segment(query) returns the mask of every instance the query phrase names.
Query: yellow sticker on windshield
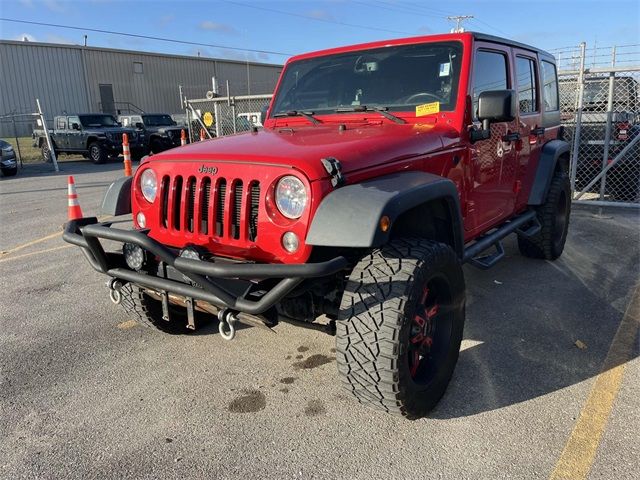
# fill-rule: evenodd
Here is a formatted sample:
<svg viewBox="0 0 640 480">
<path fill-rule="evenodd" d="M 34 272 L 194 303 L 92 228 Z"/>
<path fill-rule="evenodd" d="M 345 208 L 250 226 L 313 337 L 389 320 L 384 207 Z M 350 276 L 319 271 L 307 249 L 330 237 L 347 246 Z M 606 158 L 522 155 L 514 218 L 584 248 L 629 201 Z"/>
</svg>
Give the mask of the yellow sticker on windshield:
<svg viewBox="0 0 640 480">
<path fill-rule="evenodd" d="M 439 111 L 440 102 L 435 102 L 423 104 L 416 106 L 415 114 L 417 118 L 418 117 L 427 115 L 440 112 Z"/>
</svg>

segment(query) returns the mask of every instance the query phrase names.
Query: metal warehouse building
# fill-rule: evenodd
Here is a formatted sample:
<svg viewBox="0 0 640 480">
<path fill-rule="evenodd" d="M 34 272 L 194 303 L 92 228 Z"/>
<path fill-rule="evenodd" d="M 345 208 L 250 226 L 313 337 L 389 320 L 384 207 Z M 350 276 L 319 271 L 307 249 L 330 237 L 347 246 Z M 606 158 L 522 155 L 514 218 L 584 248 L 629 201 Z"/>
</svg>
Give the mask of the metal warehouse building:
<svg viewBox="0 0 640 480">
<path fill-rule="evenodd" d="M 179 85 L 188 98 L 203 98 L 208 90 L 212 90 L 212 77 L 216 78 L 221 93 L 226 94 L 226 82 L 229 82 L 231 95 L 272 93 L 281 69 L 281 65 L 163 54 L 68 45 L 2 40 L 0 44 L 0 114 L 35 112 L 35 99 L 39 97 L 46 119 L 65 112 L 97 112 L 116 113 L 122 111 L 139 109 L 149 112 L 181 113 Z M 16 125 L 18 136 L 31 135 L 33 121 L 20 121 Z M 13 135 L 13 124 L 4 121 L 0 126 L 0 137 Z"/>
</svg>

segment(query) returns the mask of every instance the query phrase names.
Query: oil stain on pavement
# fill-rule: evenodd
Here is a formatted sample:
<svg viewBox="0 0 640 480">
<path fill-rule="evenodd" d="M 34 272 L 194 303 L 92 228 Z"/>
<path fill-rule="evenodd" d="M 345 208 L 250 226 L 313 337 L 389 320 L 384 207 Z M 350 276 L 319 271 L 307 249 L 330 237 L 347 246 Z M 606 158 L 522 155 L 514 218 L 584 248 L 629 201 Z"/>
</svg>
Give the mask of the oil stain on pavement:
<svg viewBox="0 0 640 480">
<path fill-rule="evenodd" d="M 326 413 L 326 410 L 321 400 L 315 399 L 309 401 L 305 407 L 304 412 L 306 416 L 317 416 Z"/>
<path fill-rule="evenodd" d="M 336 360 L 325 355 L 319 354 L 315 354 L 302 361 L 293 363 L 292 366 L 296 369 L 313 369 L 331 362 Z"/>
<path fill-rule="evenodd" d="M 229 412 L 236 413 L 250 413 L 257 412 L 264 409 L 266 406 L 266 397 L 262 392 L 255 390 L 244 390 L 244 394 L 231 401 L 228 407 Z"/>
</svg>

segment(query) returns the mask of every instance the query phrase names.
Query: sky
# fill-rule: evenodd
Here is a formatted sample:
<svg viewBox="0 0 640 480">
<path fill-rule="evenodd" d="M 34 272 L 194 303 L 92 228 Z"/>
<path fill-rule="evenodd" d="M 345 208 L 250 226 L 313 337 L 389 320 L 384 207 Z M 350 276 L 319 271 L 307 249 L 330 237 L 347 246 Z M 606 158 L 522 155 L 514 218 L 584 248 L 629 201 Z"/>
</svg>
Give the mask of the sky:
<svg viewBox="0 0 640 480">
<path fill-rule="evenodd" d="M 89 46 L 277 63 L 282 63 L 293 54 L 370 41 L 447 32 L 454 25 L 445 18 L 449 15 L 475 15 L 463 24 L 466 29 L 510 38 L 548 50 L 574 46 L 585 40 L 589 47 L 640 44 L 640 0 L 512 0 L 508 1 L 358 0 L 210 0 L 206 1 L 174 0 L 0 0 L 0 18 L 70 26 L 76 29 L 0 21 L 0 39 L 82 44 L 86 33 Z M 187 44 L 95 32 L 84 29 L 105 30 L 191 42 Z"/>
</svg>

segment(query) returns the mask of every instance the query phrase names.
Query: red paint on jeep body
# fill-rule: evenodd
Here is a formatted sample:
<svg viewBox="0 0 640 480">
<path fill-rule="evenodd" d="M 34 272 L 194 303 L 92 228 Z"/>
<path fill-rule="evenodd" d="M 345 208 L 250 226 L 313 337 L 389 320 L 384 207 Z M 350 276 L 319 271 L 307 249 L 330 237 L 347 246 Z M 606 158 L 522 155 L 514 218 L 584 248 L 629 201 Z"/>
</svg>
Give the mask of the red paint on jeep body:
<svg viewBox="0 0 640 480">
<path fill-rule="evenodd" d="M 284 67 L 298 60 L 371 48 L 432 42 L 459 41 L 463 47 L 457 99 L 455 110 L 417 117 L 414 111 L 392 112 L 408 123 L 398 125 L 376 112 L 366 112 L 316 115 L 322 125 L 314 125 L 303 117 L 268 118 L 263 130 L 194 143 L 153 156 L 141 165 L 134 178 L 133 213 L 144 212 L 151 237 L 169 246 L 181 248 L 190 245 L 200 245 L 216 255 L 266 262 L 300 263 L 308 260 L 312 249 L 303 243 L 312 218 L 321 201 L 332 189 L 329 177 L 320 160 L 327 157 L 336 157 L 340 162 L 348 185 L 399 171 L 414 170 L 424 171 L 450 178 L 457 185 L 465 227 L 465 241 L 470 241 L 525 208 L 540 149 L 526 142 L 526 157 L 511 149 L 496 159 L 501 136 L 518 129 L 518 120 L 492 125 L 492 139 L 474 144 L 469 143 L 468 127 L 472 124 L 470 87 L 473 76 L 471 57 L 479 46 L 470 33 L 409 38 L 358 45 L 295 56 Z M 238 239 L 201 232 L 176 231 L 163 227 L 158 200 L 149 205 L 139 192 L 139 176 L 146 168 L 154 168 L 160 183 L 163 176 L 202 177 L 198 170 L 201 166 L 218 169 L 210 178 L 240 179 L 244 182 L 260 181 L 261 191 L 256 241 L 249 241 L 246 223 Z M 309 201 L 301 218 L 295 221 L 285 219 L 271 208 L 273 186 L 283 175 L 296 175 L 309 189 Z M 300 248 L 294 255 L 286 252 L 280 242 L 285 231 L 294 231 L 301 240 Z M 500 45 L 512 63 L 515 55 L 507 46 Z M 202 199 L 198 190 L 195 212 L 201 207 Z M 556 132 L 550 129 L 545 135 L 545 140 Z M 515 191 L 516 182 L 521 182 L 522 188 Z M 245 211 L 242 220 L 248 219 Z"/>
</svg>

